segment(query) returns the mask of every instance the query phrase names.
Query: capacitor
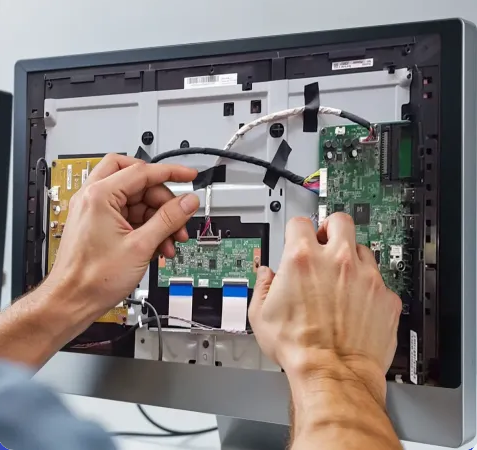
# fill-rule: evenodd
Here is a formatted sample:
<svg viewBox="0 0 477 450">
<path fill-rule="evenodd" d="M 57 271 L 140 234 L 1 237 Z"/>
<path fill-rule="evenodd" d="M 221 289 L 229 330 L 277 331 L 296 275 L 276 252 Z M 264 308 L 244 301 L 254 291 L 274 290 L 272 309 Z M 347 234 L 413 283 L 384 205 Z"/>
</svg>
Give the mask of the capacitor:
<svg viewBox="0 0 477 450">
<path fill-rule="evenodd" d="M 53 211 L 55 215 L 59 215 L 61 211 L 61 207 L 59 205 L 55 205 L 53 208 Z"/>
<path fill-rule="evenodd" d="M 325 158 L 328 160 L 332 160 L 334 159 L 334 155 L 332 151 L 328 151 L 327 153 L 326 151 Z"/>
<path fill-rule="evenodd" d="M 381 222 L 378 222 L 378 233 L 381 234 L 383 233 L 383 226 Z"/>
<path fill-rule="evenodd" d="M 356 148 L 358 147 L 360 143 L 358 138 L 354 138 L 352 141 L 352 145 L 355 149 Z"/>
<path fill-rule="evenodd" d="M 323 145 L 325 149 L 330 149 L 332 146 L 332 142 L 330 140 L 326 140 L 324 143 L 324 145 Z"/>
<path fill-rule="evenodd" d="M 344 140 L 343 145 L 346 148 L 350 148 L 352 146 L 352 142 L 351 139 L 348 138 Z"/>
<path fill-rule="evenodd" d="M 337 140 L 334 139 L 331 143 L 331 145 L 333 149 L 337 149 L 338 148 L 338 144 Z"/>
<path fill-rule="evenodd" d="M 52 229 L 56 229 L 58 225 L 58 221 L 51 221 L 50 224 L 50 228 Z"/>
<path fill-rule="evenodd" d="M 357 158 L 358 154 L 358 151 L 355 149 L 354 149 L 349 152 L 349 157 L 354 159 Z"/>
</svg>

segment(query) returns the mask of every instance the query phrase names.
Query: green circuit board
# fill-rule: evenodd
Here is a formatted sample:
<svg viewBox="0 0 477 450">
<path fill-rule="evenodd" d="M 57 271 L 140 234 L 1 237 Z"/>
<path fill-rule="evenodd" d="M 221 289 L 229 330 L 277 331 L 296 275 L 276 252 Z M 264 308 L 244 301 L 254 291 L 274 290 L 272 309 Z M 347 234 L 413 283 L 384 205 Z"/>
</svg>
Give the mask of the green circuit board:
<svg viewBox="0 0 477 450">
<path fill-rule="evenodd" d="M 218 245 L 200 245 L 196 239 L 192 238 L 187 243 L 176 243 L 176 255 L 173 259 L 159 258 L 158 265 L 158 287 L 168 287 L 170 278 L 193 278 L 193 287 L 222 288 L 223 280 L 227 278 L 242 279 L 247 279 L 250 288 L 254 287 L 256 280 L 256 271 L 261 263 L 261 238 L 223 238 Z"/>
<path fill-rule="evenodd" d="M 321 221 L 324 215 L 323 209 L 326 205 L 326 216 L 338 211 L 342 211 L 351 215 L 355 221 L 357 242 L 366 245 L 373 250 L 384 280 L 387 286 L 398 294 L 404 290 L 409 281 L 405 272 L 405 246 L 407 239 L 405 214 L 406 210 L 402 200 L 405 182 L 387 182 L 382 180 L 381 171 L 389 155 L 384 153 L 379 143 L 363 144 L 359 139 L 368 136 L 368 131 L 361 126 L 351 125 L 350 126 L 325 128 L 321 131 L 320 144 L 320 168 L 327 168 L 326 197 L 320 197 L 321 213 Z M 408 160 L 405 155 L 409 153 L 409 145 L 406 141 L 402 146 L 401 168 L 404 173 L 407 169 L 406 165 Z M 391 149 L 391 151 L 401 151 L 401 149 Z M 400 270 L 396 267 L 398 261 L 402 261 L 398 266 Z"/>
</svg>

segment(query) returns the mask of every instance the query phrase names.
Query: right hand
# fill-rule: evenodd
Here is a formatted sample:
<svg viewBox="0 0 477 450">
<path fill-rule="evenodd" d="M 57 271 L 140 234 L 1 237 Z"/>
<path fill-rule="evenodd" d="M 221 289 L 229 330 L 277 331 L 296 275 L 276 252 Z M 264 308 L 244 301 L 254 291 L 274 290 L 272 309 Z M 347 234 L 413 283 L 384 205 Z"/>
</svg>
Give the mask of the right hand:
<svg viewBox="0 0 477 450">
<path fill-rule="evenodd" d="M 285 246 L 282 260 L 276 275 L 267 267 L 260 267 L 249 314 L 250 321 L 258 342 L 264 353 L 283 368 L 288 375 L 303 371 L 326 377 L 328 372 L 334 374 L 336 365 L 348 369 L 365 384 L 373 384 L 380 403 L 384 402 L 385 388 L 385 374 L 391 365 L 397 344 L 397 331 L 402 305 L 398 296 L 386 288 L 372 253 L 367 247 L 356 244 L 354 223 L 350 216 L 342 213 L 335 213 L 327 218 L 316 234 L 311 221 L 305 218 L 293 218 L 287 225 Z"/>
</svg>

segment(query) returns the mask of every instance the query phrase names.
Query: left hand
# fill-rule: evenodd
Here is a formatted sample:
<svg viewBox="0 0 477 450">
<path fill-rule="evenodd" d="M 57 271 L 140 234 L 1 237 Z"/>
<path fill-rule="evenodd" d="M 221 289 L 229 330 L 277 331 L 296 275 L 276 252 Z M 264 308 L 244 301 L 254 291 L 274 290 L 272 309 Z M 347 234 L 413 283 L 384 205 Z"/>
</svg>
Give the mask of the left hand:
<svg viewBox="0 0 477 450">
<path fill-rule="evenodd" d="M 73 289 L 76 293 L 73 301 L 77 303 L 70 311 L 81 311 L 84 320 L 92 322 L 115 306 L 135 289 L 145 273 L 154 254 L 158 251 L 168 257 L 174 256 L 174 239 L 183 242 L 189 238 L 184 226 L 199 207 L 199 200 L 195 194 L 187 194 L 177 198 L 163 183 L 168 181 L 179 182 L 190 182 L 197 176 L 197 170 L 178 165 L 158 164 L 147 164 L 130 157 L 110 153 L 95 168 L 83 186 L 70 200 L 68 217 L 61 240 L 61 244 L 51 273 L 45 283 L 52 288 L 64 286 L 63 293 Z"/>
</svg>

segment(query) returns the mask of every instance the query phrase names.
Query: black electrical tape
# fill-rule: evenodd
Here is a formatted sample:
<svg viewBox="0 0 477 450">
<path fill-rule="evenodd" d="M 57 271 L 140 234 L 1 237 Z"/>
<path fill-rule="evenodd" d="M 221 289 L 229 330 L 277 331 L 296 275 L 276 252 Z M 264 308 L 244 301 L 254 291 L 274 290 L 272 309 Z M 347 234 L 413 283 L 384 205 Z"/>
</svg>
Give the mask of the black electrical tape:
<svg viewBox="0 0 477 450">
<path fill-rule="evenodd" d="M 292 150 L 288 143 L 283 139 L 275 155 L 270 164 L 274 168 L 278 168 L 283 169 L 286 165 L 289 156 Z M 274 189 L 280 177 L 276 172 L 269 169 L 268 168 L 264 176 L 263 183 L 271 189 Z"/>
<path fill-rule="evenodd" d="M 320 106 L 320 97 L 319 86 L 318 82 L 317 82 L 306 85 L 304 88 L 304 102 L 306 107 L 303 113 L 303 132 L 318 132 L 318 114 Z"/>
<path fill-rule="evenodd" d="M 218 165 L 220 166 L 215 166 L 203 171 L 198 173 L 197 177 L 193 181 L 193 191 L 201 189 L 214 183 L 226 181 L 226 165 Z"/>
<path fill-rule="evenodd" d="M 150 163 L 151 162 L 151 158 L 147 152 L 140 146 L 139 146 L 134 158 L 145 161 L 146 163 Z"/>
</svg>

